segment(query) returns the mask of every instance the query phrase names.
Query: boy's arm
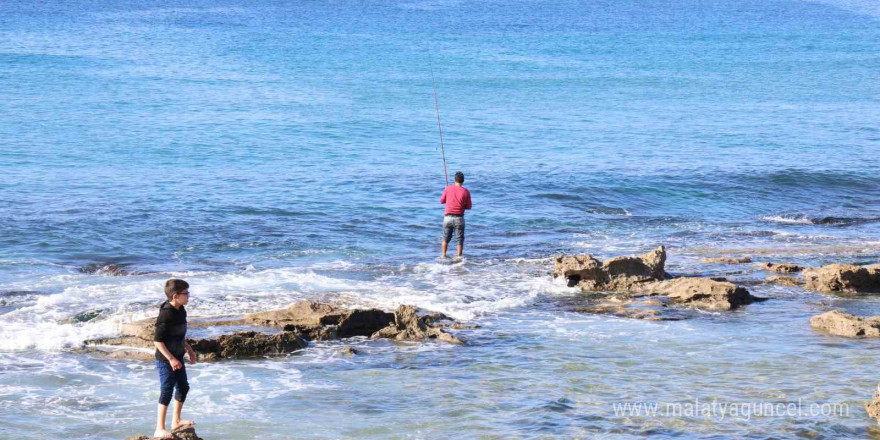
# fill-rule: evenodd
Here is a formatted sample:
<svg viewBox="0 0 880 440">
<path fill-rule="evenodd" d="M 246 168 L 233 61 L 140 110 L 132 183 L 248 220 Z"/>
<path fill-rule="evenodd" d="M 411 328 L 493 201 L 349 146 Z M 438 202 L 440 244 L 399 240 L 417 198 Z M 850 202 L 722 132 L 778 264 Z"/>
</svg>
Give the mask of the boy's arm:
<svg viewBox="0 0 880 440">
<path fill-rule="evenodd" d="M 467 195 L 467 203 L 465 208 L 466 210 L 470 210 L 472 206 L 470 192 L 468 192 Z"/>
<path fill-rule="evenodd" d="M 167 348 L 164 342 L 158 341 L 154 341 L 154 344 L 156 347 L 169 362 L 173 370 L 177 370 L 183 367 L 181 361 L 174 357 Z"/>
<path fill-rule="evenodd" d="M 188 354 L 189 358 L 189 362 L 191 365 L 196 363 L 197 357 L 197 355 L 195 351 L 188 342 L 189 341 L 184 341 L 185 348 Z"/>
<path fill-rule="evenodd" d="M 441 196 L 440 202 L 441 204 L 445 204 L 446 202 L 446 190 L 445 188 Z"/>
</svg>

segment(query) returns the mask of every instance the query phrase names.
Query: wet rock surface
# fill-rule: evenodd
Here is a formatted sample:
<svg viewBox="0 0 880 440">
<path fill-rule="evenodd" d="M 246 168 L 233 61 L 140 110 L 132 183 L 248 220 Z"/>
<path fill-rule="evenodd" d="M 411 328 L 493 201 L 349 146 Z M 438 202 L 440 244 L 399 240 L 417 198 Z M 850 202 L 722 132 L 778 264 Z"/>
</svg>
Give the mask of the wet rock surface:
<svg viewBox="0 0 880 440">
<path fill-rule="evenodd" d="M 764 270 L 770 271 L 783 274 L 797 273 L 802 271 L 804 269 L 800 266 L 792 263 L 776 263 L 767 262 L 763 263 L 759 263 L 758 266 Z"/>
<path fill-rule="evenodd" d="M 554 261 L 554 278 L 561 277 L 565 278 L 569 287 L 579 287 L 584 291 L 624 291 L 637 290 L 644 284 L 668 278 L 665 269 L 666 254 L 665 247 L 661 246 L 652 251 L 638 256 L 616 257 L 603 262 L 589 255 L 569 256 L 557 256 Z"/>
<path fill-rule="evenodd" d="M 770 276 L 765 278 L 765 284 L 775 284 L 785 286 L 800 286 L 804 285 L 804 281 L 802 278 L 790 276 Z"/>
<path fill-rule="evenodd" d="M 880 316 L 870 317 L 861 317 L 836 311 L 830 311 L 825 313 L 811 317 L 810 322 L 811 327 L 835 335 L 849 337 L 880 337 Z"/>
<path fill-rule="evenodd" d="M 413 306 L 405 305 L 400 305 L 393 315 L 394 319 L 393 323 L 371 335 L 372 339 L 386 338 L 399 341 L 420 341 L 429 339 L 456 344 L 460 344 L 464 343 L 460 339 L 438 327 L 428 324 L 425 319 L 420 318 Z"/>
<path fill-rule="evenodd" d="M 221 334 L 215 337 L 186 339 L 196 352 L 200 361 L 247 358 L 288 354 L 305 348 L 310 340 L 328 340 L 354 337 L 385 338 L 401 341 L 421 341 L 430 339 L 459 344 L 463 341 L 442 329 L 463 327 L 449 317 L 440 313 L 431 313 L 420 317 L 413 306 L 400 306 L 394 314 L 377 309 L 344 309 L 330 304 L 302 301 L 283 309 L 252 313 L 239 318 L 209 318 L 191 317 L 188 326 L 192 329 L 208 328 Z M 154 318 L 122 324 L 121 336 L 88 340 L 80 351 L 116 358 L 151 360 L 154 355 L 153 337 L 155 329 Z M 264 328 L 264 332 L 254 330 Z"/>
<path fill-rule="evenodd" d="M 872 418 L 878 423 L 880 423 L 880 385 L 878 385 L 877 389 L 873 395 L 873 399 L 866 406 L 866 411 L 868 415 Z"/>
<path fill-rule="evenodd" d="M 848 294 L 871 293 L 880 293 L 880 263 L 866 266 L 860 266 L 849 264 L 831 264 L 821 267 L 804 269 L 803 274 L 806 289 L 822 292 Z"/>
<path fill-rule="evenodd" d="M 204 440 L 196 434 L 195 429 L 191 427 L 174 430 L 172 433 L 172 440 Z M 149 437 L 145 435 L 139 435 L 127 438 L 126 440 L 152 440 L 157 439 L 153 437 Z"/>
<path fill-rule="evenodd" d="M 752 296 L 746 288 L 737 286 L 729 282 L 717 281 L 707 278 L 688 277 L 690 278 L 678 278 L 657 283 L 647 286 L 647 290 L 654 294 L 664 295 L 672 302 L 709 310 L 733 310 L 740 307 L 764 299 Z"/>
<path fill-rule="evenodd" d="M 749 256 L 729 257 L 720 257 L 704 258 L 699 261 L 705 263 L 728 264 L 743 264 L 752 262 L 752 258 Z"/>
</svg>

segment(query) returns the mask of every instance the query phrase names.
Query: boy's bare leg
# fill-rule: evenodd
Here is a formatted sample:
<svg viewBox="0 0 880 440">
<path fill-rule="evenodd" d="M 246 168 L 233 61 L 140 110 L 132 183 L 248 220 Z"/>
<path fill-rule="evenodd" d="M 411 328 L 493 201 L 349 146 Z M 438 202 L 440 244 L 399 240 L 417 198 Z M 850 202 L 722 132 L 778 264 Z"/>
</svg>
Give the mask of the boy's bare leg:
<svg viewBox="0 0 880 440">
<path fill-rule="evenodd" d="M 181 420 L 181 411 L 184 403 L 176 400 L 174 402 L 172 424 L 172 431 L 173 431 L 181 427 L 190 426 L 194 425 L 194 421 L 190 420 Z"/>
<path fill-rule="evenodd" d="M 157 417 L 156 429 L 152 437 L 159 438 L 172 438 L 169 432 L 165 430 L 165 424 L 167 411 L 168 407 L 166 405 L 158 404 Z"/>
<path fill-rule="evenodd" d="M 441 246 L 442 256 L 444 258 L 446 258 L 447 254 L 447 252 L 448 242 L 444 241 L 443 241 Z"/>
<path fill-rule="evenodd" d="M 458 245 L 457 248 L 457 255 L 458 257 L 462 257 L 463 251 L 463 247 L 462 245 Z M 444 254 L 445 256 L 445 251 Z"/>
</svg>

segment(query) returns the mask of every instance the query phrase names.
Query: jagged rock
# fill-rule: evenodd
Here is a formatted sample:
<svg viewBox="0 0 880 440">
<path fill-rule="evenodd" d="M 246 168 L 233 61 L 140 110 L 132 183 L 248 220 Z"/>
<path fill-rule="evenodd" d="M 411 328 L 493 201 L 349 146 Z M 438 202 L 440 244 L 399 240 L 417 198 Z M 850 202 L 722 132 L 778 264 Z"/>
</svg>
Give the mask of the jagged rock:
<svg viewBox="0 0 880 440">
<path fill-rule="evenodd" d="M 382 338 L 386 338 L 401 341 L 418 341 L 430 339 L 457 344 L 462 344 L 463 342 L 452 334 L 446 332 L 440 328 L 429 326 L 418 316 L 414 307 L 409 305 L 400 305 L 394 314 L 394 322 L 388 326 L 374 333 L 371 338 L 375 339 Z"/>
<path fill-rule="evenodd" d="M 829 311 L 810 318 L 810 323 L 812 327 L 834 335 L 850 337 L 880 337 L 880 316 L 863 318 L 857 316 L 836 311 Z"/>
<path fill-rule="evenodd" d="M 823 292 L 850 293 L 880 293 L 880 264 L 865 266 L 859 266 L 848 264 L 832 264 L 821 267 L 804 269 L 805 289 Z"/>
<path fill-rule="evenodd" d="M 394 319 L 394 314 L 375 309 L 341 309 L 328 304 L 319 303 L 308 301 L 301 301 L 285 309 L 254 313 L 245 315 L 244 321 L 248 323 L 273 327 L 279 327 L 289 331 L 299 331 L 307 338 L 313 340 L 320 340 L 358 336 L 369 336 L 392 323 Z"/>
<path fill-rule="evenodd" d="M 81 273 L 109 276 L 123 276 L 132 274 L 128 270 L 128 264 L 108 264 L 106 265 L 98 263 L 91 263 L 78 268 Z"/>
<path fill-rule="evenodd" d="M 340 348 L 339 353 L 346 356 L 352 356 L 356 355 L 360 353 L 359 351 L 352 347 L 345 347 L 341 349 Z"/>
<path fill-rule="evenodd" d="M 188 427 L 172 431 L 172 440 L 203 440 L 202 438 L 197 436 L 193 427 Z M 155 438 L 144 435 L 140 435 L 136 436 L 130 437 L 125 440 L 154 440 Z"/>
<path fill-rule="evenodd" d="M 752 260 L 750 256 L 742 256 L 740 257 L 724 257 L 704 258 L 700 260 L 700 262 L 707 263 L 732 264 L 739 264 L 750 263 Z"/>
<path fill-rule="evenodd" d="M 645 287 L 646 291 L 667 296 L 670 301 L 704 309 L 715 310 L 732 310 L 744 305 L 764 299 L 752 296 L 747 289 L 740 287 L 728 282 L 722 282 L 704 278 L 688 277 L 653 283 Z"/>
<path fill-rule="evenodd" d="M 786 286 L 800 286 L 804 284 L 804 280 L 800 278 L 796 277 L 788 276 L 770 276 L 765 278 L 765 284 L 776 284 Z"/>
<path fill-rule="evenodd" d="M 765 270 L 786 274 L 791 273 L 796 273 L 802 271 L 802 267 L 795 264 L 789 263 L 776 263 L 767 262 L 763 263 L 759 263 L 758 266 Z"/>
<path fill-rule="evenodd" d="M 666 252 L 664 246 L 660 246 L 654 250 L 639 256 L 618 257 L 610 259 L 603 263 L 599 260 L 589 255 L 571 256 L 557 256 L 554 263 L 554 277 L 564 277 L 570 287 L 578 286 L 585 291 L 620 291 L 635 290 L 645 283 L 667 279 L 665 271 Z"/>
<path fill-rule="evenodd" d="M 869 416 L 874 419 L 880 424 L 880 385 L 879 385 L 873 396 L 873 400 L 866 405 L 866 411 Z"/>
<path fill-rule="evenodd" d="M 305 348 L 308 343 L 295 332 L 285 332 L 273 335 L 268 335 L 251 331 L 245 331 L 220 336 L 215 339 L 209 339 L 189 340 L 190 344 L 197 353 L 207 355 L 213 354 L 218 358 L 242 358 L 286 354 Z"/>
</svg>

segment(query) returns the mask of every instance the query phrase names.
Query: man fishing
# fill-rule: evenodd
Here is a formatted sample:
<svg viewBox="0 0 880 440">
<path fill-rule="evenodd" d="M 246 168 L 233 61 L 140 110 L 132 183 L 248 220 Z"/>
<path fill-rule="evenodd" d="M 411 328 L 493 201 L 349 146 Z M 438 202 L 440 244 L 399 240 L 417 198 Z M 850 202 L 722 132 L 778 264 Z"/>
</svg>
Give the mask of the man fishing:
<svg viewBox="0 0 880 440">
<path fill-rule="evenodd" d="M 463 187 L 464 179 L 464 174 L 459 171 L 454 175 L 454 185 L 448 186 L 443 191 L 440 202 L 446 205 L 444 215 L 443 225 L 444 229 L 444 238 L 441 246 L 442 254 L 442 258 L 447 258 L 447 252 L 448 244 L 454 234 L 457 244 L 457 256 L 462 258 L 465 228 L 464 210 L 471 210 L 471 197 L 469 191 Z"/>
</svg>

